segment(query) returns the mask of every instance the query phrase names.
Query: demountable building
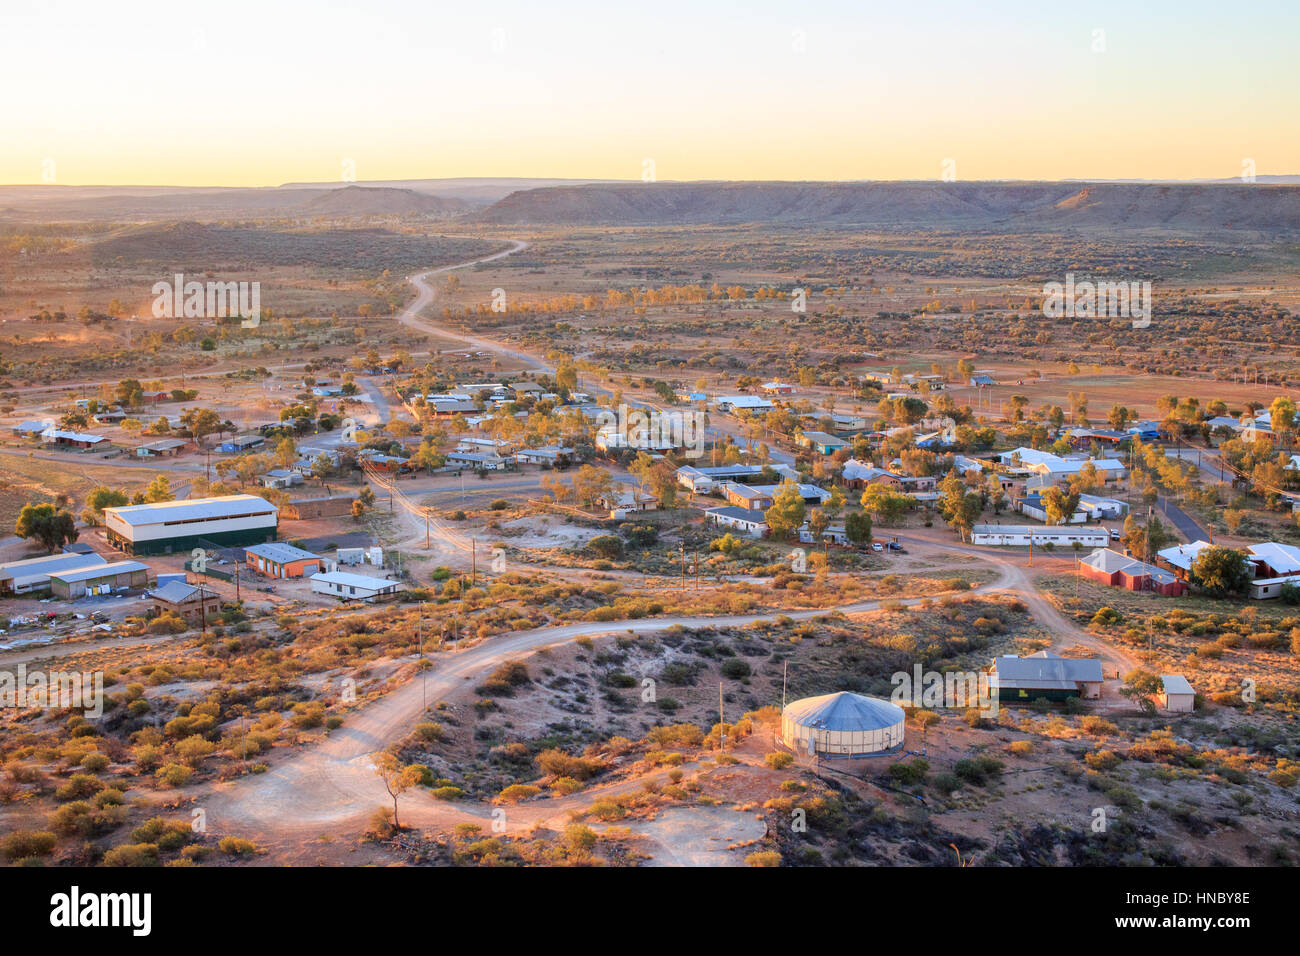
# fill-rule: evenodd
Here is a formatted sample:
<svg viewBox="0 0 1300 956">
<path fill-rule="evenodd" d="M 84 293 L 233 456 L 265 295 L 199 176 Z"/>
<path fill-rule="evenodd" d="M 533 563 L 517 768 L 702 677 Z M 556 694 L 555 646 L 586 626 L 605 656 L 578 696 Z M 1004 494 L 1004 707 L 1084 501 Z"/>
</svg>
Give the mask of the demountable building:
<svg viewBox="0 0 1300 956">
<path fill-rule="evenodd" d="M 797 700 L 786 706 L 782 714 L 781 729 L 782 743 L 796 752 L 828 758 L 853 758 L 880 755 L 901 748 L 904 742 L 905 713 L 901 708 L 885 700 L 847 692 L 839 692 Z"/>
</svg>

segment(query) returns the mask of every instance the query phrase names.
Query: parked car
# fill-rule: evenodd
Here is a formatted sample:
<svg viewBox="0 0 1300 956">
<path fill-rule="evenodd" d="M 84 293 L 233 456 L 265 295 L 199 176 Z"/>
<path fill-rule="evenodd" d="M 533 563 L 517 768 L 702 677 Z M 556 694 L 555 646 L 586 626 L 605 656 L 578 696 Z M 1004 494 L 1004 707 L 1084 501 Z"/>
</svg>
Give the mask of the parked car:
<svg viewBox="0 0 1300 956">
<path fill-rule="evenodd" d="M 884 550 L 883 546 L 878 542 L 873 542 L 871 546 L 873 552 L 883 552 Z"/>
<path fill-rule="evenodd" d="M 1112 541 L 1121 541 L 1121 535 L 1119 530 L 1113 528 L 1109 530 L 1109 536 Z"/>
</svg>

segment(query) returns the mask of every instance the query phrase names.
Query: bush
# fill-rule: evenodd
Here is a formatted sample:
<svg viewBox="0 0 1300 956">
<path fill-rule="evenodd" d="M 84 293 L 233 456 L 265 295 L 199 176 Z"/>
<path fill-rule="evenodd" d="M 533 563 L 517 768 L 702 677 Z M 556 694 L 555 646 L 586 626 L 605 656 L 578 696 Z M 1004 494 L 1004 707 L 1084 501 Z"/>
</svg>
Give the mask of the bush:
<svg viewBox="0 0 1300 956">
<path fill-rule="evenodd" d="M 228 836 L 221 839 L 218 844 L 218 850 L 231 856 L 249 856 L 257 853 L 257 846 L 251 841 L 241 837 Z"/>
<path fill-rule="evenodd" d="M 621 538 L 611 535 L 603 535 L 592 538 L 587 544 L 599 556 L 608 560 L 613 560 L 621 557 L 625 549 Z"/>
<path fill-rule="evenodd" d="M 621 819 L 626 816 L 626 808 L 615 801 L 606 799 L 598 801 L 590 806 L 587 812 L 591 815 L 602 821 L 608 822 Z"/>
<path fill-rule="evenodd" d="M 52 852 L 56 844 L 56 838 L 53 833 L 46 831 L 33 831 L 21 830 L 6 836 L 0 844 L 0 852 L 7 860 L 14 861 L 46 855 Z"/>
<path fill-rule="evenodd" d="M 891 778 L 903 786 L 919 784 L 924 781 L 929 769 L 929 763 L 923 759 L 917 759 L 910 762 L 899 762 L 890 766 L 888 773 Z"/>
<path fill-rule="evenodd" d="M 110 867 L 133 867 L 156 866 L 158 862 L 158 846 L 148 843 L 125 844 L 110 850 L 103 856 L 103 865 Z"/>
<path fill-rule="evenodd" d="M 781 862 L 781 857 L 779 852 L 773 851 L 757 851 L 747 855 L 745 858 L 746 865 L 752 867 L 779 867 Z"/>
<path fill-rule="evenodd" d="M 739 658 L 733 658 L 724 662 L 721 667 L 721 674 L 725 677 L 732 679 L 740 679 L 749 677 L 751 674 L 751 668 L 748 662 Z"/>
<path fill-rule="evenodd" d="M 768 753 L 765 757 L 765 762 L 768 767 L 778 770 L 783 769 L 791 764 L 794 760 L 794 756 L 787 752 L 779 751 Z"/>
<path fill-rule="evenodd" d="M 422 741 L 429 742 L 434 742 L 442 740 L 446 734 L 441 724 L 430 721 L 424 721 L 416 724 L 414 729 L 416 734 Z"/>
<path fill-rule="evenodd" d="M 517 803 L 536 796 L 541 792 L 539 786 L 524 784 L 513 784 L 503 789 L 498 796 L 499 800 L 506 803 Z"/>
<path fill-rule="evenodd" d="M 449 785 L 436 788 L 430 791 L 431 797 L 438 800 L 450 801 L 459 799 L 464 796 L 464 791 L 458 787 Z"/>
</svg>

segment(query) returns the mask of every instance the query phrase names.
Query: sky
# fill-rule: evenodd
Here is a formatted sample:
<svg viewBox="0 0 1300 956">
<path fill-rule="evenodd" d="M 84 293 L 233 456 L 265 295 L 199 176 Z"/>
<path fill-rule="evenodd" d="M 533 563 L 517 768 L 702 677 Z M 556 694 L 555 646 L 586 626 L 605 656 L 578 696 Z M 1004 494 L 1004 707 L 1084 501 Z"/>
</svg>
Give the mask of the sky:
<svg viewBox="0 0 1300 956">
<path fill-rule="evenodd" d="M 970 2 L 709 2 L 429 2 L 425 0 L 289 3 L 279 0 L 117 0 L 0 0 L 0 56 L 8 74 L 0 90 L 0 183 L 264 186 L 288 182 L 502 176 L 680 180 L 721 179 L 831 180 L 902 179 L 1232 178 L 1250 162 L 1258 175 L 1300 173 L 1300 2 L 1264 0 L 1234 7 L 1199 0 L 1054 4 L 1021 0 Z"/>
</svg>

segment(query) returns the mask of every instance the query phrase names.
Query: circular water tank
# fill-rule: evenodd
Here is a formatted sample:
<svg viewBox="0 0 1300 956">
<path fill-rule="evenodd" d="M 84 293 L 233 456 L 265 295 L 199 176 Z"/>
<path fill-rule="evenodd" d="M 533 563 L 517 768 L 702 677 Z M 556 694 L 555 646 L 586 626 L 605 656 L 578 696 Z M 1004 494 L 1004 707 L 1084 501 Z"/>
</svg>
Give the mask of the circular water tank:
<svg viewBox="0 0 1300 956">
<path fill-rule="evenodd" d="M 799 753 L 814 754 L 823 758 L 849 758 L 879 755 L 901 748 L 904 742 L 905 713 L 901 708 L 885 700 L 847 692 L 836 693 L 801 699 L 791 703 L 783 710 L 781 725 L 781 739 L 787 746 Z"/>
</svg>

